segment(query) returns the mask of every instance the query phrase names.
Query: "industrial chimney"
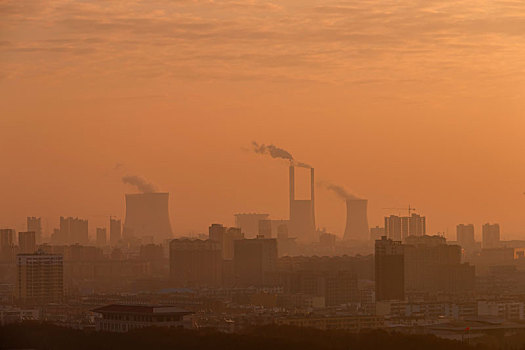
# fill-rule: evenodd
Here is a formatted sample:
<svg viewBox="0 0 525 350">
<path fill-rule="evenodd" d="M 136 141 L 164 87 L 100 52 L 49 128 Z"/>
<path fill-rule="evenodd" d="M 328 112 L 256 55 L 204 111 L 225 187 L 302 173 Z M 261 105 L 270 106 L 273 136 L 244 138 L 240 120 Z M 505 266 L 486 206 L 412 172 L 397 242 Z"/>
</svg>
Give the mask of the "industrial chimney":
<svg viewBox="0 0 525 350">
<path fill-rule="evenodd" d="M 294 165 L 290 165 L 289 172 L 290 190 L 290 234 L 298 238 L 299 241 L 307 242 L 311 242 L 315 240 L 316 227 L 315 224 L 315 188 L 314 169 L 310 168 L 310 180 L 311 186 L 310 199 L 304 200 L 295 199 L 295 182 Z"/>
<path fill-rule="evenodd" d="M 143 193 L 139 194 L 126 194 L 126 215 L 123 234 L 125 238 L 138 238 L 153 237 L 156 242 L 161 243 L 163 240 L 172 238 L 172 233 L 168 209 L 169 193 Z"/>
<path fill-rule="evenodd" d="M 369 239 L 369 231 L 367 215 L 367 199 L 346 198 L 347 210 L 347 219 L 346 226 L 344 234 L 344 240 L 354 240 L 365 241 Z"/>
</svg>

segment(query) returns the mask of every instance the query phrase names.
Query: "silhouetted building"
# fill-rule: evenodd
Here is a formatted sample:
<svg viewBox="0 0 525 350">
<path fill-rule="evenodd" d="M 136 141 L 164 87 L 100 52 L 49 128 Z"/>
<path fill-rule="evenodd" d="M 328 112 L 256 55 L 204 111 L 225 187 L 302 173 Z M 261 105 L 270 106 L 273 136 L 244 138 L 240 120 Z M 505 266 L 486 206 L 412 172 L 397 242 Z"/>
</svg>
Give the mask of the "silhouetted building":
<svg viewBox="0 0 525 350">
<path fill-rule="evenodd" d="M 246 238 L 254 238 L 258 235 L 259 229 L 259 221 L 264 220 L 269 218 L 269 214 L 257 213 L 240 213 L 235 215 L 235 226 L 241 229 L 242 233 L 244 234 Z"/>
<path fill-rule="evenodd" d="M 0 229 L 0 260 L 5 261 L 14 261 L 15 253 L 15 237 L 16 233 L 14 229 Z"/>
<path fill-rule="evenodd" d="M 243 239 L 234 241 L 234 271 L 237 281 L 240 286 L 258 286 L 269 285 L 273 283 L 273 275 L 276 271 L 277 257 L 277 239 L 255 238 L 257 239 Z"/>
<path fill-rule="evenodd" d="M 316 230 L 315 223 L 315 189 L 314 168 L 310 169 L 310 200 L 299 200 L 295 199 L 295 169 L 293 165 L 290 165 L 289 171 L 290 191 L 290 214 L 289 233 L 295 237 L 297 237 L 299 241 L 308 242 L 312 242 L 317 240 L 315 237 Z"/>
<path fill-rule="evenodd" d="M 14 247 L 15 239 L 15 235 L 16 233 L 14 229 L 0 229 L 0 249 L 10 248 Z"/>
<path fill-rule="evenodd" d="M 242 233 L 240 228 L 233 227 L 227 228 L 220 224 L 212 224 L 209 228 L 209 239 L 219 243 L 219 246 L 222 252 L 222 258 L 225 260 L 233 260 L 234 250 L 234 241 L 240 239 L 244 239 L 244 234 Z"/>
<path fill-rule="evenodd" d="M 175 239 L 170 242 L 170 274 L 173 284 L 178 287 L 216 287 L 220 285 L 222 281 L 222 258 L 221 243 L 211 240 L 201 240 Z"/>
<path fill-rule="evenodd" d="M 272 238 L 272 221 L 270 220 L 260 220 L 259 223 L 259 232 L 258 236 L 266 238 Z"/>
<path fill-rule="evenodd" d="M 117 246 L 120 241 L 122 238 L 122 229 L 121 220 L 110 217 L 110 242 L 111 246 Z"/>
<path fill-rule="evenodd" d="M 36 240 L 37 245 L 42 243 L 42 231 L 41 218 L 39 217 L 27 217 L 27 228 L 26 228 L 28 232 L 35 232 Z"/>
<path fill-rule="evenodd" d="M 91 311 L 102 315 L 102 317 L 96 319 L 96 330 L 107 332 L 118 332 L 120 333 L 147 327 L 166 327 L 183 328 L 185 325 L 183 317 L 193 313 L 170 305 L 136 305 L 114 304 L 97 308 Z"/>
<path fill-rule="evenodd" d="M 63 283 L 63 259 L 62 255 L 48 254 L 42 252 L 38 252 L 33 254 L 18 254 L 16 263 L 17 268 L 16 298 L 20 303 L 35 304 L 57 303 L 62 301 L 64 292 Z"/>
<path fill-rule="evenodd" d="M 493 224 L 487 223 L 482 226 L 482 247 L 485 248 L 498 248 L 500 244 L 500 228 L 499 224 Z"/>
<path fill-rule="evenodd" d="M 88 221 L 82 219 L 70 217 L 60 217 L 60 235 L 59 240 L 62 244 L 66 243 L 71 244 L 86 244 L 89 242 L 88 231 Z"/>
<path fill-rule="evenodd" d="M 404 255 L 402 241 L 394 241 L 383 236 L 380 240 L 375 240 L 375 279 L 376 301 L 389 300 L 404 300 L 405 294 L 405 290 Z"/>
<path fill-rule="evenodd" d="M 123 235 L 125 239 L 142 239 L 146 237 L 154 237 L 155 242 L 160 243 L 172 237 L 172 232 L 169 214 L 169 193 L 143 193 L 139 194 L 126 194 L 126 215 Z"/>
<path fill-rule="evenodd" d="M 426 234 L 426 218 L 415 213 L 410 216 L 402 217 L 392 215 L 388 217 L 385 217 L 385 233 L 388 238 L 394 240 L 400 240 L 404 241 L 408 236 L 422 236 Z"/>
<path fill-rule="evenodd" d="M 445 237 L 435 236 L 408 236 L 404 248 L 405 274 L 405 290 L 433 293 L 441 292 L 450 293 L 459 293 L 473 290 L 475 286 L 475 273 L 474 266 L 461 263 L 462 252 L 460 245 L 447 245 Z"/>
<path fill-rule="evenodd" d="M 323 247 L 334 248 L 336 243 L 336 235 L 324 232 L 321 235 L 320 233 L 319 240 L 320 246 Z"/>
<path fill-rule="evenodd" d="M 96 242 L 97 246 L 101 247 L 106 246 L 107 242 L 107 232 L 106 228 L 97 228 L 96 231 Z"/>
<path fill-rule="evenodd" d="M 464 248 L 474 247 L 475 245 L 475 236 L 474 225 L 472 224 L 464 225 L 466 224 L 461 224 L 457 225 L 456 230 L 457 237 L 456 239 L 458 243 L 459 244 Z"/>
<path fill-rule="evenodd" d="M 347 219 L 346 226 L 344 234 L 344 240 L 356 240 L 365 241 L 369 239 L 369 231 L 367 215 L 367 199 L 348 198 L 346 199 L 347 211 Z"/>
<path fill-rule="evenodd" d="M 380 237 L 386 236 L 385 229 L 386 228 L 382 227 L 377 226 L 375 227 L 370 228 L 370 239 L 374 241 L 380 239 L 382 238 Z"/>
<path fill-rule="evenodd" d="M 357 302 L 359 298 L 358 282 L 356 273 L 346 270 L 312 270 L 302 270 L 285 273 L 281 273 L 280 279 L 285 294 L 298 294 L 316 297 L 322 297 L 324 300 L 324 306 L 336 306 L 352 302 Z"/>
<path fill-rule="evenodd" d="M 19 252 L 22 253 L 34 253 L 36 250 L 36 233 L 34 232 L 19 232 L 18 234 L 19 248 Z"/>
</svg>

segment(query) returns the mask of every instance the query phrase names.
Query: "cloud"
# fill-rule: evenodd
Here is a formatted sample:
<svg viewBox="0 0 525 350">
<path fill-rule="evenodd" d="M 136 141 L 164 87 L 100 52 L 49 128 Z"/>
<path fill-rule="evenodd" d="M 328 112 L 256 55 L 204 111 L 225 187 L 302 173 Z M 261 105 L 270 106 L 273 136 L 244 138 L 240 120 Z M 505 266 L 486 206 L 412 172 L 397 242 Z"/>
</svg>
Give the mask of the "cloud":
<svg viewBox="0 0 525 350">
<path fill-rule="evenodd" d="M 519 1 L 506 1 L 481 4 L 473 0 L 462 1 L 442 0 L 423 2 L 414 0 L 346 1 L 313 1 L 221 0 L 145 1 L 133 0 L 95 1 L 85 2 L 58 0 L 46 2 L 6 0 L 1 3 L 0 42 L 0 54 L 6 57 L 0 62 L 9 79 L 33 75 L 61 78 L 103 74 L 108 79 L 127 77 L 193 80 L 198 79 L 217 79 L 235 81 L 296 81 L 358 85 L 371 81 L 376 85 L 401 83 L 416 86 L 422 81 L 449 88 L 452 96 L 459 88 L 451 80 L 480 85 L 480 74 L 487 83 L 519 81 L 524 77 L 521 59 L 525 53 L 525 42 L 519 39 L 525 35 L 525 5 Z M 36 34 L 19 36 L 18 32 Z M 39 68 L 34 70 L 36 60 Z"/>
</svg>

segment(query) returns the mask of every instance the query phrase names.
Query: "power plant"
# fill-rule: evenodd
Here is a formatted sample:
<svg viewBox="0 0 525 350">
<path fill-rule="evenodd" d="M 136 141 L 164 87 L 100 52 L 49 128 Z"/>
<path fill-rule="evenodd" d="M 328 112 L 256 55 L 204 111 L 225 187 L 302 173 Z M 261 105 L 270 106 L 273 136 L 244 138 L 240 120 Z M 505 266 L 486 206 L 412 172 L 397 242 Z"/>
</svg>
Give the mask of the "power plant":
<svg viewBox="0 0 525 350">
<path fill-rule="evenodd" d="M 152 193 L 126 194 L 126 214 L 123 234 L 125 238 L 130 238 L 143 239 L 153 237 L 154 241 L 159 243 L 165 240 L 172 238 L 172 231 L 170 222 L 168 206 L 169 198 L 169 193 L 164 193 L 154 192 Z"/>
<path fill-rule="evenodd" d="M 369 231 L 367 215 L 367 199 L 350 198 L 346 198 L 347 212 L 347 217 L 346 226 L 344 234 L 344 240 L 354 240 L 365 241 L 369 239 Z"/>
<path fill-rule="evenodd" d="M 310 195 L 310 199 L 304 200 L 299 200 L 295 199 L 295 168 L 292 163 L 289 168 L 290 204 L 290 211 L 289 234 L 294 237 L 303 242 L 311 242 L 316 240 L 315 233 L 316 233 L 315 218 L 315 188 L 314 169 L 310 167 L 310 180 L 311 184 Z"/>
</svg>

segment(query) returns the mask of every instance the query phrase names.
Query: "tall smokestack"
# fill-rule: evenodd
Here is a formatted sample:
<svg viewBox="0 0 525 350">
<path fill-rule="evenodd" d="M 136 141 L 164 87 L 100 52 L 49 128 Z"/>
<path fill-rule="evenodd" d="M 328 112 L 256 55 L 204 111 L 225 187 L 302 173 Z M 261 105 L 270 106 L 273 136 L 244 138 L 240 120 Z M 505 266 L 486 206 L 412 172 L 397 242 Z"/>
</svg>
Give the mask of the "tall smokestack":
<svg viewBox="0 0 525 350">
<path fill-rule="evenodd" d="M 344 234 L 344 240 L 355 240 L 364 241 L 368 240 L 369 236 L 369 230 L 367 216 L 367 199 L 348 198 L 346 199 L 347 209 L 347 219 L 346 226 Z"/>
<path fill-rule="evenodd" d="M 295 182 L 294 169 L 294 165 L 292 164 L 290 164 L 289 171 L 289 193 L 290 199 L 289 197 L 290 203 L 290 216 L 291 218 L 292 214 L 293 208 L 292 210 L 293 203 L 295 199 Z"/>
<path fill-rule="evenodd" d="M 315 185 L 314 168 L 312 168 L 310 169 L 311 175 L 311 198 L 312 216 L 313 222 L 315 228 Z"/>
</svg>

